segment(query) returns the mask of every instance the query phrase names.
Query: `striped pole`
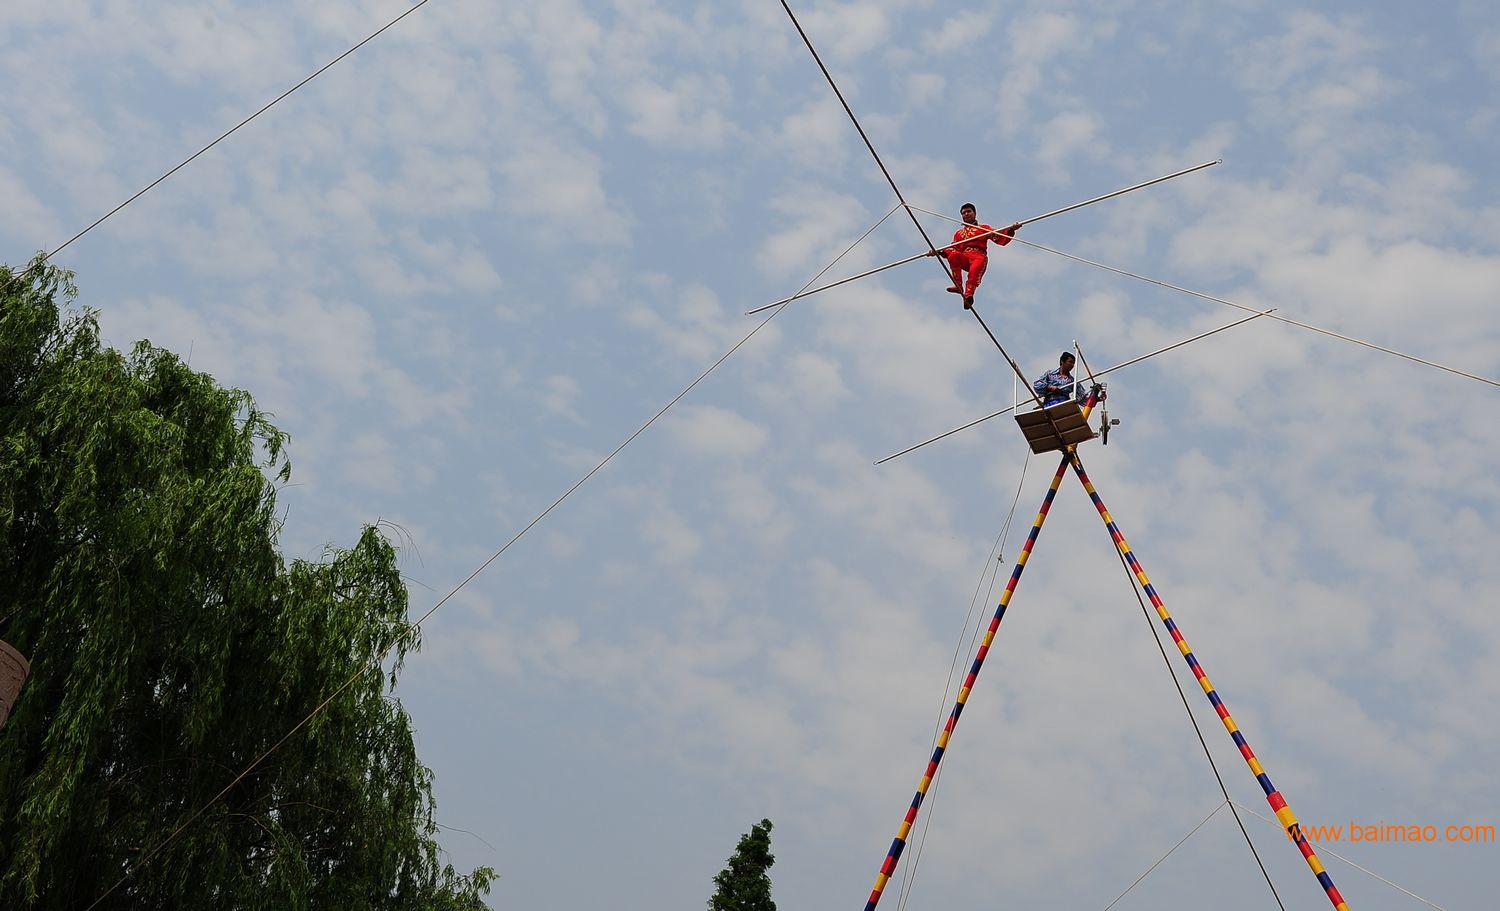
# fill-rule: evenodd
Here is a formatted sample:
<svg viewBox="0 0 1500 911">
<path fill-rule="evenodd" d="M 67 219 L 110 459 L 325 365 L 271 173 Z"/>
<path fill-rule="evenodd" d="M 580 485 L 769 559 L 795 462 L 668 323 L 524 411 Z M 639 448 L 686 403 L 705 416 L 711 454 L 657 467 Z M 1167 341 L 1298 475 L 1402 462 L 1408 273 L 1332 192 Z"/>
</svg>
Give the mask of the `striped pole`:
<svg viewBox="0 0 1500 911">
<path fill-rule="evenodd" d="M 927 792 L 935 777 L 954 730 L 986 658 L 1070 462 L 1074 457 L 1070 446 L 1062 457 L 1027 538 L 1020 552 L 1002 596 L 969 671 L 957 695 L 955 703 L 941 732 L 896 836 L 880 869 L 864 910 L 874 911 L 889 880 L 893 875 Z M 1083 413 L 1086 419 L 1096 401 L 1091 394 L 1084 406 Z"/>
<path fill-rule="evenodd" d="M 1274 786 L 1178 628 L 1116 523 L 1091 482 L 1081 462 L 1073 461 L 1074 470 L 1110 533 L 1115 545 L 1144 589 L 1157 613 L 1244 759 L 1265 793 L 1266 799 L 1280 824 L 1296 845 L 1337 911 L 1349 911 L 1349 907 L 1329 876 L 1284 797 Z"/>
</svg>

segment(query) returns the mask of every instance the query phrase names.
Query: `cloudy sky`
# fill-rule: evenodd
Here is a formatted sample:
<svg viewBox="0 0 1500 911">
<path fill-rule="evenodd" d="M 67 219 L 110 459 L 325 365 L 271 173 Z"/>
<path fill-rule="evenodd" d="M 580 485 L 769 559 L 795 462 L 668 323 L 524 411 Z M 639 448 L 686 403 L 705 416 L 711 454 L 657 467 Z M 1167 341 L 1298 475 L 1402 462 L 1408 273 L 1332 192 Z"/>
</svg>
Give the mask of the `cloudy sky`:
<svg viewBox="0 0 1500 911">
<path fill-rule="evenodd" d="M 146 337 L 257 397 L 293 436 L 294 482 L 282 492 L 288 554 L 314 557 L 376 519 L 401 525 L 414 609 L 434 602 L 754 324 L 741 311 L 792 292 L 895 202 L 775 2 L 436 0 L 63 253 L 115 345 Z M 926 262 L 792 306 L 432 620 L 400 689 L 436 778 L 444 845 L 456 865 L 497 867 L 494 908 L 698 908 L 737 836 L 764 815 L 775 820 L 776 897 L 784 909 L 859 906 L 914 788 L 975 587 L 988 617 L 987 557 L 1026 466 L 1010 560 L 1056 463 L 1032 461 L 1006 418 L 877 469 L 872 460 L 1011 401 L 1004 364 Z M 803 20 L 913 203 L 949 212 L 969 198 L 999 224 L 1214 157 L 1223 166 L 1029 228 L 1022 236 L 1497 376 L 1499 372 L 1500 19 L 1486 3 L 1240 3 L 802 2 Z M 1262 320 L 1114 376 L 1112 445 L 1086 448 L 1091 473 L 1266 767 L 1305 822 L 1497 823 L 1500 651 L 1496 389 Z M 1101 908 L 1221 800 L 1097 516 L 1069 477 L 951 749 L 910 907 Z M 404 2 L 11 0 L 0 15 L 0 254 L 12 264 L 55 244 L 402 9 Z M 1013 245 L 994 258 L 979 307 L 1028 372 L 1041 373 L 1075 337 L 1097 368 L 1232 319 L 1232 311 Z M 1118 907 L 1265 909 L 1270 899 L 1230 817 L 1221 813 Z M 1335 848 L 1450 909 L 1485 907 L 1500 884 L 1500 845 L 1344 845 Z M 1289 908 L 1328 907 L 1300 859 L 1273 827 L 1247 819 Z M 837 268 L 843 275 L 920 249 L 912 224 L 894 217 Z M 1354 908 L 1418 909 L 1410 898 L 1331 859 L 1329 868 Z M 1200 715 L 1236 799 L 1263 810 L 1255 783 L 1208 711 Z"/>
</svg>

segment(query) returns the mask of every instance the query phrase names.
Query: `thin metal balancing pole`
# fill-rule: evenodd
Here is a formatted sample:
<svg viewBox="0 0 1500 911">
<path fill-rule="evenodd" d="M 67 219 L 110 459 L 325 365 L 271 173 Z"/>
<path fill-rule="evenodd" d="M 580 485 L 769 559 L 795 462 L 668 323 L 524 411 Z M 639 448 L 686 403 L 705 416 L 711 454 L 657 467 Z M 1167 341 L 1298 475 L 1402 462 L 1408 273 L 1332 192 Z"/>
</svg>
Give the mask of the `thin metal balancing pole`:
<svg viewBox="0 0 1500 911">
<path fill-rule="evenodd" d="M 1222 163 L 1222 159 L 1208 162 L 1075 203 L 1019 222 L 1023 226 L 1137 190 Z M 751 315 L 867 277 L 908 263 L 929 255 L 928 251 L 923 251 L 846 278 L 746 311 L 745 315 Z M 962 240 L 931 248 L 940 252 L 971 242 L 972 238 Z M 910 213 L 919 211 L 929 214 L 938 214 L 907 203 L 903 200 L 900 205 Z"/>
<path fill-rule="evenodd" d="M 1071 465 L 1108 530 L 1115 545 L 1144 589 L 1161 620 L 1239 751 L 1265 793 L 1266 799 L 1277 820 L 1297 847 L 1336 911 L 1349 911 L 1349 907 L 1328 874 L 1283 795 L 1273 784 L 1194 654 L 1090 479 L 1081 462 L 1074 460 Z"/>
<path fill-rule="evenodd" d="M 1038 538 L 1067 469 L 1074 456 L 1071 447 L 1064 453 L 1039 509 L 1029 534 L 1022 547 L 986 633 L 976 652 L 970 669 L 959 690 L 954 704 L 942 730 L 897 833 L 880 868 L 864 911 L 874 911 L 899 861 L 928 790 L 934 780 L 955 728 L 975 684 L 1031 553 Z M 1096 402 L 1091 394 L 1083 407 L 1085 418 Z"/>
<path fill-rule="evenodd" d="M 1162 182 L 1191 173 L 1221 164 L 1223 159 L 1217 159 L 1123 188 L 1080 202 L 1023 220 L 1019 224 L 1023 226 L 1118 196 Z"/>
<path fill-rule="evenodd" d="M 927 256 L 927 252 L 921 252 L 821 286 L 800 292 L 792 296 L 746 311 L 744 315 L 754 315 L 769 309 L 787 304 L 796 300 L 816 294 L 905 264 Z M 944 250 L 957 244 L 951 244 L 937 249 Z"/>
<path fill-rule="evenodd" d="M 1129 366 L 1250 321 L 1259 317 L 1271 315 L 1274 309 L 1256 313 L 1135 357 L 1092 375 L 1091 380 L 1096 379 Z M 873 464 L 880 465 L 984 422 L 1015 410 L 1015 405 L 991 413 L 880 459 Z"/>
</svg>

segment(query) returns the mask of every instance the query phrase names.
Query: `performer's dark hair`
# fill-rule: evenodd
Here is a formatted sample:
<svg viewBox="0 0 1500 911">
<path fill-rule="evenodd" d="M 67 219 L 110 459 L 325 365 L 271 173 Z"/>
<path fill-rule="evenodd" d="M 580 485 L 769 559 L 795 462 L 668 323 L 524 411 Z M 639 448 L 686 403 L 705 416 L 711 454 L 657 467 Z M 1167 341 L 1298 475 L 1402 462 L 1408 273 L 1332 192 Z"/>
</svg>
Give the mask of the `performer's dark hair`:
<svg viewBox="0 0 1500 911">
<path fill-rule="evenodd" d="M 966 208 L 975 210 L 977 214 L 977 207 L 971 202 L 967 202 L 961 205 L 960 210 L 961 211 Z"/>
</svg>

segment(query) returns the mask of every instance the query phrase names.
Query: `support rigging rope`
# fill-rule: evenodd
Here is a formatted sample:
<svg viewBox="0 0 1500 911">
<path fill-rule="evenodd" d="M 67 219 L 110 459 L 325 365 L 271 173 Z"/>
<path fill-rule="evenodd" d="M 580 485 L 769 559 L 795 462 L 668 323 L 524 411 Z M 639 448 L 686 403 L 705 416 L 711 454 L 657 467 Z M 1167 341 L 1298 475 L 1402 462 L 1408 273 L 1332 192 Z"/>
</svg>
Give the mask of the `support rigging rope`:
<svg viewBox="0 0 1500 911">
<path fill-rule="evenodd" d="M 1325 845 L 1314 843 L 1314 847 L 1321 852 L 1333 857 L 1355 869 L 1372 877 L 1436 911 L 1448 911 L 1444 907 L 1404 887 L 1332 850 Z M 1173 846 L 1170 850 L 1133 881 L 1129 887 L 1101 911 L 1109 911 L 1173 853 L 1202 828 L 1225 804 L 1221 803 L 1213 812 Z M 1272 826 L 1280 827 L 1277 821 L 1231 799 L 1227 803 L 1232 808 L 1236 808 Z"/>
<path fill-rule="evenodd" d="M 423 616 L 396 634 L 378 654 L 369 667 L 358 670 L 326 697 L 284 735 L 239 772 L 227 785 L 174 828 L 163 840 L 142 852 L 140 856 L 112 886 L 91 903 L 85 911 L 91 911 L 122 885 L 138 870 L 148 864 L 219 800 L 308 724 L 362 675 L 377 667 L 398 644 L 416 631 L 451 599 L 490 566 L 650 427 L 785 309 L 774 310 L 753 328 L 568 488 L 489 557 L 436 602 Z M 803 286 L 809 286 L 845 257 L 867 238 L 900 207 L 894 206 Z"/>
<path fill-rule="evenodd" d="M 1315 845 L 1325 853 L 1397 890 L 1410 897 L 1439 911 L 1447 911 L 1443 907 L 1413 892 L 1336 852 L 1324 845 Z M 1273 826 L 1279 826 L 1278 822 L 1261 814 L 1252 808 L 1244 806 L 1232 801 L 1233 804 L 1253 816 Z"/>
<path fill-rule="evenodd" d="M 1500 388 L 1500 381 L 1437 362 L 1282 315 L 1271 317 L 1281 322 L 1446 372 Z M 1032 241 L 1014 237 L 1014 241 L 1073 261 L 1198 298 L 1248 312 L 1257 312 L 1254 308 L 1166 281 L 1109 265 Z M 917 211 L 952 221 L 960 221 L 951 216 L 912 206 Z"/>
<path fill-rule="evenodd" d="M 1032 453 L 1027 446 L 1014 496 L 1004 521 L 988 555 L 957 640 L 940 702 L 930 746 L 935 746 L 941 729 L 942 719 L 960 657 L 964 652 L 966 634 L 968 638 L 967 651 L 972 652 L 983 624 L 971 622 L 978 604 L 981 590 L 985 591 L 984 603 L 990 603 L 999 568 L 1004 559 L 1004 549 L 1023 488 Z M 906 908 L 934 816 L 941 783 L 940 769 L 931 789 L 928 809 L 913 857 L 904 867 L 902 884 L 898 897 L 897 911 Z M 985 579 L 989 578 L 989 587 L 985 588 Z"/>
<path fill-rule="evenodd" d="M 1115 521 L 1096 490 L 1081 462 L 1075 458 L 1071 462 L 1075 474 L 1086 491 L 1109 532 L 1119 554 L 1150 600 L 1165 628 L 1171 636 L 1264 792 L 1269 805 L 1289 837 L 1296 845 L 1336 911 L 1348 911 L 1349 907 L 1329 876 L 1284 797 L 1273 784 L 1201 666 Z"/>
<path fill-rule="evenodd" d="M 1130 883 L 1130 885 L 1105 907 L 1102 911 L 1109 911 L 1129 894 L 1134 888 L 1168 859 L 1171 855 L 1209 822 L 1229 801 L 1225 801 L 1219 804 L 1191 830 L 1176 843 L 1161 857 Z"/>
<path fill-rule="evenodd" d="M 277 96 L 115 206 L 46 254 L 33 262 L 30 268 L 38 268 L 48 262 L 73 243 L 174 175 L 196 159 L 337 64 L 425 5 L 430 0 L 420 0 Z"/>
</svg>

